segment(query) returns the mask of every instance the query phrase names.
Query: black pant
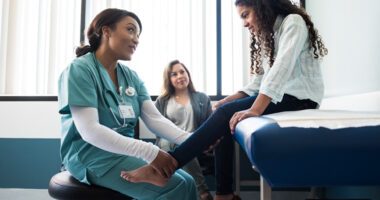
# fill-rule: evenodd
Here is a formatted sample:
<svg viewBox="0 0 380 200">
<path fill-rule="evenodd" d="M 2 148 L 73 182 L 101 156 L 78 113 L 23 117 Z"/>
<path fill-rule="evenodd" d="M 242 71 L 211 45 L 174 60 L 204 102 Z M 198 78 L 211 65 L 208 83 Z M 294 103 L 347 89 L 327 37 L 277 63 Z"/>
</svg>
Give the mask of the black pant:
<svg viewBox="0 0 380 200">
<path fill-rule="evenodd" d="M 192 135 L 192 136 L 180 145 L 174 150 L 169 152 L 179 163 L 179 168 L 207 149 L 211 145 L 212 145 L 223 136 L 223 139 L 215 150 L 215 167 L 216 185 L 217 183 L 216 192 L 218 194 L 229 194 L 233 192 L 233 160 L 234 148 L 229 126 L 229 121 L 233 114 L 236 112 L 250 108 L 255 100 L 257 96 L 243 98 L 226 104 L 215 111 Z M 263 114 L 267 114 L 285 111 L 293 111 L 307 109 L 314 109 L 319 105 L 311 100 L 301 100 L 289 95 L 284 95 L 283 100 L 276 104 L 270 103 L 269 105 Z"/>
</svg>

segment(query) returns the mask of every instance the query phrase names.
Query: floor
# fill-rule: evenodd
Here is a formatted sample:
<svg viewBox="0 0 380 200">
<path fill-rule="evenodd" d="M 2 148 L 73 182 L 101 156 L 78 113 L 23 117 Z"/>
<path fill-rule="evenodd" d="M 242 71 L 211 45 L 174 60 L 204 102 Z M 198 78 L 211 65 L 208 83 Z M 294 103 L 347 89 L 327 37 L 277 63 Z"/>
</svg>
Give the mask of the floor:
<svg viewBox="0 0 380 200">
<path fill-rule="evenodd" d="M 47 190 L 43 189 L 6 189 L 0 188 L 0 200 L 52 200 L 52 199 L 48 194 Z M 308 192 L 296 191 L 289 192 L 281 191 L 274 191 L 272 194 L 272 200 L 304 200 L 307 198 Z M 259 192 L 257 191 L 245 191 L 240 194 L 242 198 L 242 200 L 259 200 Z"/>
<path fill-rule="evenodd" d="M 0 200 L 45 200 L 49 200 L 53 199 L 48 195 L 48 193 L 46 189 L 10 189 L 6 188 L 8 189 L 0 189 Z"/>
</svg>

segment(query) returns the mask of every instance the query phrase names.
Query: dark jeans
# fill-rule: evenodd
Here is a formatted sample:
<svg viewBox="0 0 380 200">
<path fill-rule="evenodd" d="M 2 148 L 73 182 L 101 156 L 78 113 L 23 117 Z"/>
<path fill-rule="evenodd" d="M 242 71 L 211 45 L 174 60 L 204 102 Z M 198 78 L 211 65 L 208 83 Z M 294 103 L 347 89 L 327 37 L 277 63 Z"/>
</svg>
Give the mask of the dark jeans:
<svg viewBox="0 0 380 200">
<path fill-rule="evenodd" d="M 229 194 L 233 192 L 233 159 L 234 149 L 232 137 L 230 132 L 229 123 L 231 117 L 236 112 L 250 108 L 255 100 L 257 96 L 251 96 L 233 101 L 222 106 L 213 113 L 189 138 L 175 149 L 169 153 L 177 160 L 180 168 L 185 164 L 201 153 L 209 148 L 209 146 L 215 144 L 216 141 L 222 137 L 224 138 L 215 149 L 215 160 L 216 192 L 218 194 Z M 314 109 L 319 105 L 311 100 L 301 100 L 289 95 L 284 95 L 283 100 L 276 104 L 270 103 L 269 105 L 263 114 L 267 114 L 285 111 L 293 111 L 307 109 Z"/>
</svg>

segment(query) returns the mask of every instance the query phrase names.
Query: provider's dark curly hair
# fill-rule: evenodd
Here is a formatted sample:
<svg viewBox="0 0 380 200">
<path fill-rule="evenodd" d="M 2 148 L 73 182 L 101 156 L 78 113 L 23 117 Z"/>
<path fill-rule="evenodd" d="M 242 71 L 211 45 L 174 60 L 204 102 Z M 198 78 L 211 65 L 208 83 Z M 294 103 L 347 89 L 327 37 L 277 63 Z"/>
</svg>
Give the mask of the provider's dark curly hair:
<svg viewBox="0 0 380 200">
<path fill-rule="evenodd" d="M 273 28 L 277 15 L 280 15 L 285 17 L 290 14 L 299 14 L 304 20 L 308 29 L 310 46 L 313 50 L 314 58 L 319 58 L 327 55 L 328 51 L 323 42 L 308 14 L 306 13 L 304 9 L 299 7 L 288 0 L 235 0 L 235 6 L 242 6 L 253 7 L 254 9 L 259 29 L 254 31 L 251 36 L 251 46 L 250 44 L 251 52 L 251 74 L 262 74 L 262 55 L 269 58 L 269 65 L 272 66 L 274 61 L 274 35 Z"/>
</svg>

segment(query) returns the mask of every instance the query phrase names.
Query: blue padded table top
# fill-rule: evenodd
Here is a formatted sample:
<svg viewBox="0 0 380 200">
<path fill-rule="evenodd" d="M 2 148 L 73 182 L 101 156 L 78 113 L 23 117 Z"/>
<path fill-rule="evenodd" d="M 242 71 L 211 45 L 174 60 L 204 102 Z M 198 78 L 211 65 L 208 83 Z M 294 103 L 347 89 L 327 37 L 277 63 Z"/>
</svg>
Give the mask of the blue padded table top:
<svg viewBox="0 0 380 200">
<path fill-rule="evenodd" d="M 244 120 L 239 123 L 235 130 L 234 137 L 247 154 L 253 166 L 272 187 L 297 187 L 320 186 L 380 185 L 380 126 L 367 126 L 356 128 L 342 128 L 338 129 L 318 128 L 280 127 L 272 118 L 258 117 L 253 117 Z"/>
</svg>

